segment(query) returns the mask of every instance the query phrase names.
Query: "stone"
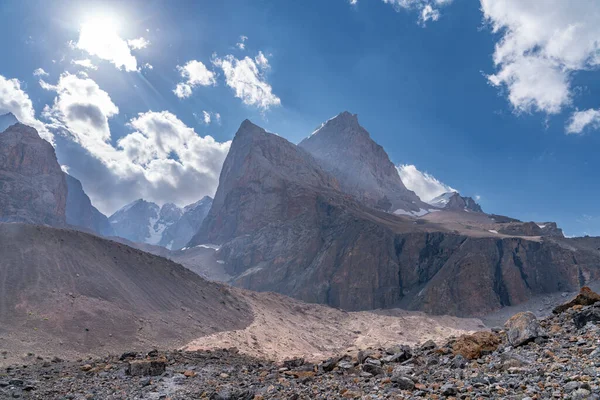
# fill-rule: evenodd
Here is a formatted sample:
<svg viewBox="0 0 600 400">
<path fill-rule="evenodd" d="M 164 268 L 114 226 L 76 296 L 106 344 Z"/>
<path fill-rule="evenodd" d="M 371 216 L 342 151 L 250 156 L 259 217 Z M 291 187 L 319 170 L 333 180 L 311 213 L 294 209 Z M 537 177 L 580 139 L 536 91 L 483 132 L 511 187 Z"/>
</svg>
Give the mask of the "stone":
<svg viewBox="0 0 600 400">
<path fill-rule="evenodd" d="M 480 331 L 482 332 L 477 332 L 472 335 L 461 335 L 452 345 L 452 351 L 454 355 L 460 355 L 466 359 L 471 360 L 479 358 L 484 354 L 491 353 L 497 349 L 501 342 L 499 336 L 490 332 Z"/>
<path fill-rule="evenodd" d="M 553 313 L 556 314 L 562 313 L 571 308 L 577 305 L 586 306 L 594 304 L 600 301 L 600 294 L 594 293 L 589 287 L 585 286 L 580 289 L 580 293 L 572 300 L 566 303 L 561 305 L 554 308 Z"/>
<path fill-rule="evenodd" d="M 126 372 L 128 375 L 135 376 L 156 376 L 160 375 L 165 372 L 166 368 L 166 359 L 156 359 L 154 360 L 139 360 L 129 361 Z"/>
<path fill-rule="evenodd" d="M 433 340 L 429 340 L 422 344 L 420 349 L 425 351 L 434 349 L 438 346 L 436 344 Z"/>
<path fill-rule="evenodd" d="M 446 384 L 445 384 L 441 387 L 441 391 L 442 395 L 447 396 L 453 396 L 457 394 L 459 392 L 458 391 L 455 385 L 448 383 Z"/>
<path fill-rule="evenodd" d="M 391 382 L 395 383 L 398 387 L 399 388 L 403 390 L 413 390 L 415 387 L 415 383 L 409 377 L 402 375 L 398 374 L 394 374 L 390 377 Z"/>
<path fill-rule="evenodd" d="M 188 378 L 194 377 L 196 376 L 196 372 L 192 370 L 188 370 L 184 371 L 183 375 Z M 158 375 L 161 373 L 157 374 Z"/>
<path fill-rule="evenodd" d="M 93 368 L 92 365 L 88 364 L 86 364 L 80 367 L 81 371 L 82 371 L 86 372 L 91 370 Z"/>
<path fill-rule="evenodd" d="M 513 346 L 521 346 L 535 340 L 537 337 L 546 337 L 547 335 L 541 327 L 539 322 L 533 313 L 529 312 L 522 312 L 516 314 L 505 323 L 505 327 L 507 331 L 507 338 L 509 343 Z"/>
<path fill-rule="evenodd" d="M 378 366 L 371 364 L 363 364 L 362 369 L 363 371 L 373 375 L 375 376 L 379 375 L 383 375 L 385 373 L 383 369 L 379 366 Z"/>
<path fill-rule="evenodd" d="M 573 315 L 573 321 L 576 327 L 579 329 L 583 328 L 587 323 L 596 323 L 600 322 L 600 305 L 595 305 L 590 307 L 589 307 L 577 312 Z"/>
</svg>

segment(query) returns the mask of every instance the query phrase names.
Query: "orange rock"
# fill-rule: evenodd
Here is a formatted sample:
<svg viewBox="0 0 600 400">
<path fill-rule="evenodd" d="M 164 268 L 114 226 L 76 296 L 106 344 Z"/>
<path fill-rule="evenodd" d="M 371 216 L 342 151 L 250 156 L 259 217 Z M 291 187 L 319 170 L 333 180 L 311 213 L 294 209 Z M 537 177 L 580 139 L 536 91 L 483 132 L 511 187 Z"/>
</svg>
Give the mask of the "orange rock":
<svg viewBox="0 0 600 400">
<path fill-rule="evenodd" d="M 594 292 L 588 287 L 581 287 L 580 293 L 574 299 L 569 302 L 559 306 L 554 309 L 552 313 L 558 314 L 563 312 L 573 307 L 578 306 L 584 306 L 591 305 L 599 301 L 600 301 L 600 295 Z"/>
<path fill-rule="evenodd" d="M 194 371 L 190 370 L 186 370 L 183 374 L 185 376 L 189 378 L 197 376 L 196 375 L 196 373 Z"/>
<path fill-rule="evenodd" d="M 465 335 L 461 336 L 453 343 L 452 348 L 453 354 L 457 355 L 460 354 L 465 358 L 470 360 L 480 358 L 483 352 L 492 352 L 496 350 L 501 342 L 500 338 L 496 334 L 489 332 L 485 332 L 477 332 L 472 335 Z"/>
</svg>

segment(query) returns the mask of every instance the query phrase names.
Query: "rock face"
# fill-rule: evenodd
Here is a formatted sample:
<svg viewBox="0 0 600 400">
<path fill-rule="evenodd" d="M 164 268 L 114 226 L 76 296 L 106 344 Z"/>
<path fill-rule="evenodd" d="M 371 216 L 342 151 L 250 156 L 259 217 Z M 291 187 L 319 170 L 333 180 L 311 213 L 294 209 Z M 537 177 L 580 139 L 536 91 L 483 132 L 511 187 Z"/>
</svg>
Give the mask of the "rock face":
<svg viewBox="0 0 600 400">
<path fill-rule="evenodd" d="M 600 252 L 565 239 L 537 241 L 516 237 L 504 238 L 468 236 L 447 230 L 438 225 L 421 224 L 364 206 L 340 190 L 336 179 L 327 173 L 306 151 L 246 121 L 237 132 L 224 165 L 213 205 L 200 230 L 189 244 L 213 243 L 221 245 L 218 255 L 234 285 L 258 291 L 274 291 L 310 302 L 321 303 L 349 310 L 403 307 L 438 314 L 479 315 L 526 300 L 536 294 L 566 290 L 577 290 L 584 282 L 599 278 Z"/>
<path fill-rule="evenodd" d="M 10 127 L 0 134 L 0 221 L 13 221 L 60 226 L 64 225 L 66 221 L 67 186 L 64 175 L 57 161 L 54 149 L 48 142 L 42 139 L 34 128 L 18 123 Z"/>
<path fill-rule="evenodd" d="M 341 190 L 354 196 L 365 204 L 390 212 L 400 209 L 406 211 L 418 212 L 422 209 L 428 209 L 427 205 L 421 201 L 415 193 L 407 189 L 402 182 L 396 168 L 383 148 L 372 140 L 368 132 L 359 124 L 357 116 L 347 112 L 343 112 L 325 123 L 310 136 L 302 141 L 298 146 L 306 150 L 316 158 L 324 169 L 339 181 Z"/>
<path fill-rule="evenodd" d="M 18 123 L 19 122 L 17 118 L 13 114 L 9 112 L 9 113 L 1 115 L 0 116 L 0 133 L 7 129 L 10 126 Z"/>
<path fill-rule="evenodd" d="M 441 195 L 428 202 L 429 204 L 434 206 L 434 207 L 450 211 L 460 211 L 475 212 L 482 213 L 483 211 L 480 205 L 476 203 L 476 201 L 470 197 L 465 197 L 461 196 L 458 192 L 449 192 Z"/>
<path fill-rule="evenodd" d="M 181 217 L 174 223 L 166 227 L 159 244 L 171 250 L 177 250 L 186 246 L 190 240 L 197 232 L 201 226 L 203 221 L 206 217 L 212 205 L 212 197 L 206 196 L 194 204 L 186 206 L 183 210 Z"/>
<path fill-rule="evenodd" d="M 159 219 L 160 208 L 157 204 L 139 199 L 120 209 L 110 216 L 109 220 L 114 230 L 116 235 L 135 242 L 155 244 L 160 240 L 160 236 L 154 230 L 154 225 Z M 158 240 L 155 239 L 158 236 Z"/>
<path fill-rule="evenodd" d="M 70 225 L 83 228 L 104 236 L 109 236 L 116 235 L 106 216 L 96 209 L 92 204 L 88 196 L 84 191 L 80 181 L 66 173 L 65 175 L 68 191 L 66 207 L 66 222 Z"/>
</svg>

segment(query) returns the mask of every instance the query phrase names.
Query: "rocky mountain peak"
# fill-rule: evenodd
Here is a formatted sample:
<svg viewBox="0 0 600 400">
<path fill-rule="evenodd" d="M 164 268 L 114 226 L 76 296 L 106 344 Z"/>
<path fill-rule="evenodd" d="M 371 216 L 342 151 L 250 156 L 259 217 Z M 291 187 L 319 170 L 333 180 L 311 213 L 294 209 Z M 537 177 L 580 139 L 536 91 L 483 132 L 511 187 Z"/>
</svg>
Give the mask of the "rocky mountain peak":
<svg viewBox="0 0 600 400">
<path fill-rule="evenodd" d="M 0 132 L 1 132 L 5 131 L 8 127 L 17 123 L 19 123 L 19 120 L 15 117 L 13 113 L 9 112 L 8 113 L 1 115 L 0 116 Z"/>
<path fill-rule="evenodd" d="M 368 132 L 359 124 L 357 115 L 345 111 L 326 122 L 310 136 L 302 141 L 298 146 L 304 149 L 317 159 L 323 168 L 338 180 L 343 191 L 355 197 L 366 204 L 392 212 L 400 209 L 410 212 L 418 212 L 422 209 L 427 209 L 428 205 L 422 202 L 415 193 L 405 187 L 394 165 L 383 148 L 373 140 Z"/>
<path fill-rule="evenodd" d="M 469 197 L 461 196 L 460 193 L 454 191 L 444 193 L 429 201 L 429 204 L 437 208 L 438 208 L 450 211 L 460 211 L 475 212 L 482 213 L 483 211 L 481 207 L 473 198 Z"/>
</svg>

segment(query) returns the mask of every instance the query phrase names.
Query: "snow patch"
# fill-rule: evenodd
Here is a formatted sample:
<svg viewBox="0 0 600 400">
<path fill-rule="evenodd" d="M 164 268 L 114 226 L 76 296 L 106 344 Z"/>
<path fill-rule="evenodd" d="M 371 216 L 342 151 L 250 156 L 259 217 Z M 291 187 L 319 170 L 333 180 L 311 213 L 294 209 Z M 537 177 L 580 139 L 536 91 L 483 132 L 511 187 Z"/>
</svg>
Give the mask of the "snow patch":
<svg viewBox="0 0 600 400">
<path fill-rule="evenodd" d="M 407 211 L 402 209 L 398 209 L 393 212 L 393 214 L 398 215 L 405 215 L 415 217 L 420 217 L 432 212 L 438 211 L 440 210 L 424 209 L 420 209 L 417 211 Z"/>
<path fill-rule="evenodd" d="M 488 232 L 496 234 L 499 234 L 497 230 L 488 230 Z"/>
</svg>

